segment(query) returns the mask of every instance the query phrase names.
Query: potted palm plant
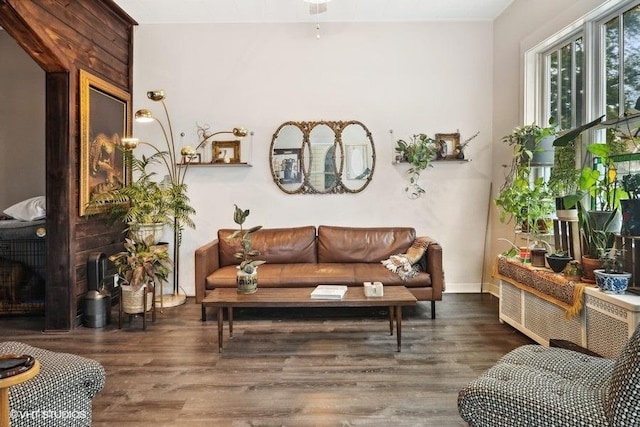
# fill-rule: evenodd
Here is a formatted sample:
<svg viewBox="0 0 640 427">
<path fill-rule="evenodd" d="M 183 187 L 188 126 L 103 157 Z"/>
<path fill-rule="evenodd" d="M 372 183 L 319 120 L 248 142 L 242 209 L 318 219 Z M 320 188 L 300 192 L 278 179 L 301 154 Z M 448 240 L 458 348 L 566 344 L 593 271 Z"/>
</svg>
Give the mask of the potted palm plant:
<svg viewBox="0 0 640 427">
<path fill-rule="evenodd" d="M 603 224 L 597 224 L 594 216 L 590 214 L 580 201 L 577 205 L 578 213 L 578 218 L 582 247 L 582 257 L 583 281 L 590 283 L 595 283 L 595 277 L 593 271 L 602 267 L 602 254 L 607 252 L 614 247 L 615 239 L 615 234 L 611 229 L 610 224 L 614 221 L 617 211 L 609 212 Z"/>
<path fill-rule="evenodd" d="M 106 210 L 113 222 L 121 221 L 127 224 L 130 233 L 136 234 L 139 240 L 145 240 L 147 235 L 152 234 L 157 243 L 166 225 L 174 226 L 176 216 L 181 223 L 193 228 L 194 224 L 190 216 L 196 211 L 189 205 L 189 201 L 186 191 L 186 186 L 182 185 L 177 186 L 154 180 L 156 174 L 147 170 L 150 165 L 160 162 L 163 156 L 163 152 L 158 152 L 150 156 L 134 157 L 130 151 L 124 151 L 125 159 L 130 163 L 136 179 L 128 185 L 115 188 L 93 194 L 87 206 L 87 214 L 91 214 Z"/>
<path fill-rule="evenodd" d="M 261 226 L 255 226 L 248 229 L 243 229 L 243 225 L 246 219 L 250 215 L 250 210 L 243 210 L 234 204 L 234 222 L 240 226 L 240 229 L 231 234 L 228 238 L 230 240 L 240 240 L 240 251 L 234 253 L 234 258 L 241 260 L 237 268 L 237 284 L 238 292 L 246 294 L 257 292 L 258 276 L 257 267 L 266 261 L 251 259 L 261 253 L 252 247 L 252 235 L 263 227 Z"/>
</svg>

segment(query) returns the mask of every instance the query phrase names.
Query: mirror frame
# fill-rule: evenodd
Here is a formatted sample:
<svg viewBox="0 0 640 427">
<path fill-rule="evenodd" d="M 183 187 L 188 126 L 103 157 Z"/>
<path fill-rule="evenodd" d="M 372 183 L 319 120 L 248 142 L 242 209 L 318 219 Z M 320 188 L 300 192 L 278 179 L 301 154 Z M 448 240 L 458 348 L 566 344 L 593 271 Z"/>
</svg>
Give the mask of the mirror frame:
<svg viewBox="0 0 640 427">
<path fill-rule="evenodd" d="M 356 120 L 342 121 L 288 121 L 280 125 L 273 134 L 269 154 L 269 161 L 272 178 L 280 190 L 288 194 L 354 194 L 363 191 L 371 181 L 375 170 L 376 156 L 375 146 L 370 130 L 361 122 Z M 308 162 L 311 150 L 310 136 L 313 129 L 321 125 L 327 125 L 334 133 L 334 149 L 333 162 L 335 174 L 335 182 L 329 189 L 317 189 L 310 181 L 310 174 Z M 302 181 L 298 187 L 294 189 L 285 188 L 278 177 L 278 173 L 274 169 L 274 152 L 279 134 L 284 127 L 293 125 L 302 132 L 302 139 L 300 143 L 300 159 L 302 175 Z M 361 126 L 371 149 L 371 164 L 369 173 L 361 185 L 356 188 L 346 187 L 342 179 L 345 172 L 345 148 L 342 141 L 342 133 L 345 128 L 351 125 Z M 335 161 L 339 154 L 339 161 Z"/>
</svg>

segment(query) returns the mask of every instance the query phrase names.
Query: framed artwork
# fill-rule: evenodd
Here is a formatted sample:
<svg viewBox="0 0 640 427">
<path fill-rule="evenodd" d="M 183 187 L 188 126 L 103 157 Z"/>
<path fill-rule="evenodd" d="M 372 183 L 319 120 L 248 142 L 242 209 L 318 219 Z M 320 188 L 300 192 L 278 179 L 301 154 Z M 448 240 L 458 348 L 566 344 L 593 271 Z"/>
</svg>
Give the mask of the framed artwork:
<svg viewBox="0 0 640 427">
<path fill-rule="evenodd" d="M 439 145 L 439 149 L 437 159 L 450 160 L 455 159 L 456 157 L 455 151 L 460 143 L 460 133 L 436 133 L 435 139 Z"/>
<path fill-rule="evenodd" d="M 233 141 L 213 141 L 212 146 L 212 163 L 240 163 L 240 140 L 235 140 Z"/>
<path fill-rule="evenodd" d="M 286 149 L 273 149 L 272 158 L 274 173 L 281 184 L 302 183 L 301 156 L 301 149 L 297 148 L 288 148 Z"/>
<path fill-rule="evenodd" d="M 130 180 L 131 171 L 126 165 L 124 153 L 120 148 L 120 140 L 131 133 L 131 97 L 129 93 L 83 70 L 80 70 L 80 181 L 79 212 L 81 216 L 86 214 L 86 206 L 94 194 L 116 189 L 128 184 Z"/>
<path fill-rule="evenodd" d="M 346 151 L 346 165 L 347 179 L 356 180 L 366 180 L 370 172 L 367 160 L 367 145 L 363 144 L 359 144 L 357 145 L 345 145 Z"/>
</svg>

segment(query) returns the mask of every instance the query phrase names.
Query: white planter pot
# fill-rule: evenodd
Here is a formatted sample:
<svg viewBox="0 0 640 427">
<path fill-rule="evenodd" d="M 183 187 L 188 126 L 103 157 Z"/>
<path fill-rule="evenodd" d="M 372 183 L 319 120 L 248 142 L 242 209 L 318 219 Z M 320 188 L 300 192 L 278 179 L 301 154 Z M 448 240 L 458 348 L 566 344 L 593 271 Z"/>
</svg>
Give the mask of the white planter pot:
<svg viewBox="0 0 640 427">
<path fill-rule="evenodd" d="M 238 293 L 247 294 L 255 293 L 257 290 L 258 281 L 257 272 L 257 266 L 253 273 L 249 274 L 241 270 L 238 270 L 237 275 L 237 289 Z"/>
<path fill-rule="evenodd" d="M 122 285 L 122 301 L 119 302 L 122 306 L 122 311 L 127 314 L 136 314 L 144 312 L 144 298 L 146 294 L 146 307 L 147 311 L 151 311 L 153 304 L 153 292 L 147 292 L 147 287 L 142 287 L 136 291 L 132 291 L 129 285 Z"/>
<path fill-rule="evenodd" d="M 139 240 L 146 241 L 148 236 L 153 236 L 153 243 L 158 243 L 162 237 L 165 228 L 165 224 L 159 223 L 152 223 L 148 224 L 129 224 L 130 234 Z"/>
</svg>

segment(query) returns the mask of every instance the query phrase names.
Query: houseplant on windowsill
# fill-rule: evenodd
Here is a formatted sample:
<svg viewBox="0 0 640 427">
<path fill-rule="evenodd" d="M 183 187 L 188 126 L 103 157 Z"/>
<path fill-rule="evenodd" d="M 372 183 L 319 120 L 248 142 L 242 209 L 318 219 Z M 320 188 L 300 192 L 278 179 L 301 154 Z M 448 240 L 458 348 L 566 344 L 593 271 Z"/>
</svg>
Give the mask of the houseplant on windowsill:
<svg viewBox="0 0 640 427">
<path fill-rule="evenodd" d="M 419 184 L 419 180 L 421 171 L 432 166 L 431 162 L 435 160 L 438 150 L 438 145 L 436 140 L 423 133 L 413 135 L 410 141 L 398 140 L 395 150 L 398 154 L 402 161 L 410 162 L 411 166 L 407 172 L 410 174 L 409 185 L 404 189 L 408 196 L 413 199 L 420 197 L 425 191 Z"/>
<path fill-rule="evenodd" d="M 122 308 L 125 313 L 142 313 L 145 302 L 142 296 L 146 294 L 146 306 L 148 311 L 153 305 L 153 293 L 146 292 L 146 286 L 156 286 L 166 282 L 172 266 L 168 252 L 168 248 L 166 244 L 157 245 L 154 241 L 152 236 L 148 236 L 144 239 L 132 238 L 126 238 L 124 244 L 124 250 L 108 257 L 116 266 L 123 294 Z"/>
<path fill-rule="evenodd" d="M 623 251 L 613 248 L 602 251 L 600 259 L 601 259 L 603 268 L 594 270 L 595 280 L 600 290 L 606 293 L 617 294 L 623 293 L 627 288 L 632 275 L 624 271 L 623 262 Z"/>
<path fill-rule="evenodd" d="M 233 254 L 235 258 L 241 260 L 237 268 L 237 287 L 239 293 L 249 294 L 257 291 L 258 277 L 257 267 L 266 261 L 252 259 L 252 257 L 259 256 L 260 252 L 252 248 L 252 235 L 263 227 L 261 226 L 255 226 L 248 229 L 243 229 L 243 225 L 246 219 L 250 215 L 250 210 L 243 210 L 234 204 L 234 222 L 240 226 L 240 229 L 232 233 L 227 240 L 240 240 L 240 251 Z"/>
<path fill-rule="evenodd" d="M 607 253 L 614 247 L 615 239 L 615 234 L 611 229 L 610 224 L 614 221 L 617 211 L 609 212 L 603 224 L 597 224 L 594 218 L 586 209 L 580 201 L 577 205 L 578 213 L 578 220 L 582 245 L 582 263 L 583 275 L 582 280 L 589 283 L 595 283 L 595 276 L 593 271 L 602 267 L 602 254 Z"/>
<path fill-rule="evenodd" d="M 538 234 L 543 234 L 547 232 L 550 220 L 554 210 L 552 198 L 542 177 L 538 177 L 531 182 L 530 177 L 530 169 L 527 165 L 519 164 L 514 176 L 511 177 L 511 181 L 506 181 L 494 202 L 500 210 L 499 221 L 506 223 L 514 221 L 516 231 Z"/>
</svg>

